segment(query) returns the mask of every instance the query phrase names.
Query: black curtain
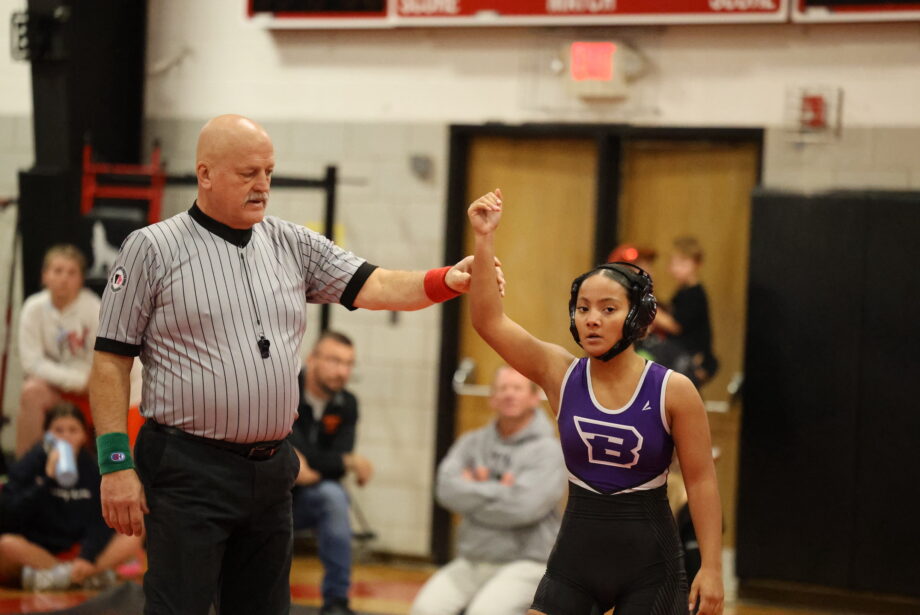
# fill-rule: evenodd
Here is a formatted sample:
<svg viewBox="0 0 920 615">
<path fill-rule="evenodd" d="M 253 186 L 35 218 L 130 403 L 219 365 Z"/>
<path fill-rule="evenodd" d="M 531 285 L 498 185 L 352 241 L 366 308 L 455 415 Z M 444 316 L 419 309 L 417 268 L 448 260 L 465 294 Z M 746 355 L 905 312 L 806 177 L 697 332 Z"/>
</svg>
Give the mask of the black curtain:
<svg viewBox="0 0 920 615">
<path fill-rule="evenodd" d="M 137 163 L 141 161 L 147 0 L 28 0 L 27 55 L 31 63 L 35 160 L 33 168 L 20 172 L 20 229 L 23 240 L 24 291 L 27 296 L 39 290 L 42 255 L 53 243 L 76 243 L 92 262 L 91 238 L 94 221 L 82 218 L 79 209 L 83 143 L 91 141 L 97 161 L 117 163 Z M 108 243 L 118 246 L 117 232 L 109 231 Z"/>
<path fill-rule="evenodd" d="M 920 338 L 920 195 L 914 193 L 835 193 L 812 196 L 758 191 L 753 200 L 744 399 L 739 480 L 737 571 L 740 578 L 792 581 L 850 589 L 920 596 L 920 560 L 913 554 L 920 541 L 916 491 L 920 486 L 920 460 L 911 448 L 920 433 L 920 362 L 916 343 Z"/>
</svg>

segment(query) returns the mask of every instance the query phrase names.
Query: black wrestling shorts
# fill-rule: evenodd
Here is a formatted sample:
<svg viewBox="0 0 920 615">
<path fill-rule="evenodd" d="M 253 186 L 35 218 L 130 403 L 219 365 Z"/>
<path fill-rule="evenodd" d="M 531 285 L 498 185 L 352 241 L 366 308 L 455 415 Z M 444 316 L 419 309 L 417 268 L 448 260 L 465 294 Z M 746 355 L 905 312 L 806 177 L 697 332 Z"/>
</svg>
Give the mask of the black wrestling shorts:
<svg viewBox="0 0 920 615">
<path fill-rule="evenodd" d="M 599 615 L 616 606 L 616 615 L 685 615 L 688 611 L 688 587 L 678 532 L 668 504 L 666 487 L 617 495 L 600 495 L 570 483 L 568 501 L 561 528 L 531 608 L 547 615 Z"/>
</svg>

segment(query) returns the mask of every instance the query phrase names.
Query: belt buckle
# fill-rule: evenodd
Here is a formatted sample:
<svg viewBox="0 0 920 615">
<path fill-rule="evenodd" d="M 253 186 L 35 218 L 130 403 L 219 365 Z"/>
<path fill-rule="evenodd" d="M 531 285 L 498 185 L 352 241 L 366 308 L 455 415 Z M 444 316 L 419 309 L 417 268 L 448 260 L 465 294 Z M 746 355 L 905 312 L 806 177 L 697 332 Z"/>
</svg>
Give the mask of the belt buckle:
<svg viewBox="0 0 920 615">
<path fill-rule="evenodd" d="M 277 447 L 269 445 L 260 446 L 254 447 L 248 452 L 247 457 L 251 459 L 262 460 L 270 458 L 277 452 Z"/>
</svg>

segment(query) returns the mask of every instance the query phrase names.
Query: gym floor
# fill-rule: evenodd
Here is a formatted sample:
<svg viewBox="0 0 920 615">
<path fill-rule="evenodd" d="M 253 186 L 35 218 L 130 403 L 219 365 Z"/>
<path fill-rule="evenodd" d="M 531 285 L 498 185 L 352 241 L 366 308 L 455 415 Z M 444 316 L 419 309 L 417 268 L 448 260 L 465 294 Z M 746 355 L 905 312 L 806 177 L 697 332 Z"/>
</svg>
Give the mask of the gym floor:
<svg viewBox="0 0 920 615">
<path fill-rule="evenodd" d="M 429 565 L 405 563 L 393 564 L 361 563 L 354 567 L 351 604 L 353 608 L 361 612 L 383 615 L 403 615 L 408 613 L 412 600 L 422 585 L 436 568 Z M 79 590 L 63 592 L 29 593 L 16 590 L 0 589 L 0 614 L 31 613 L 50 611 L 76 606 L 94 595 L 94 592 Z M 294 604 L 315 606 L 321 604 L 320 586 L 323 568 L 315 557 L 297 556 L 293 562 L 291 578 L 291 590 Z M 786 608 L 767 604 L 744 603 L 727 605 L 723 615 L 805 615 L 811 613 L 843 613 L 843 611 L 823 611 Z M 858 615 L 858 611 L 845 611 L 851 615 Z"/>
</svg>

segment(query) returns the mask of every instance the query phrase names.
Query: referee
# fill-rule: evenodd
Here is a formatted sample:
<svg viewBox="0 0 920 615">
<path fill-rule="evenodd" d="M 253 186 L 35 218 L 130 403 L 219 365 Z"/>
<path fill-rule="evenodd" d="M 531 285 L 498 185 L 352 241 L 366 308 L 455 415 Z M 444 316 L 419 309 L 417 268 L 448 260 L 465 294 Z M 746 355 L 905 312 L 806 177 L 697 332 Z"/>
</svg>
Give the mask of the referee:
<svg viewBox="0 0 920 615">
<path fill-rule="evenodd" d="M 241 116 L 225 115 L 210 120 L 201 131 L 196 152 L 197 202 L 186 212 L 134 232 L 124 242 L 104 293 L 89 388 L 97 433 L 103 515 L 112 528 L 127 535 L 147 534 L 149 570 L 144 578 L 145 614 L 205 615 L 213 603 L 219 614 L 283 614 L 290 609 L 289 575 L 292 551 L 291 491 L 300 463 L 286 439 L 295 418 L 298 400 L 297 379 L 307 303 L 340 303 L 349 309 L 416 310 L 455 296 L 468 289 L 471 256 L 455 265 L 422 273 L 379 269 L 306 228 L 266 215 L 274 162 L 273 145 L 263 127 Z M 142 413 L 146 420 L 136 443 L 136 468 L 125 436 L 131 364 L 138 354 L 145 368 Z"/>
</svg>

